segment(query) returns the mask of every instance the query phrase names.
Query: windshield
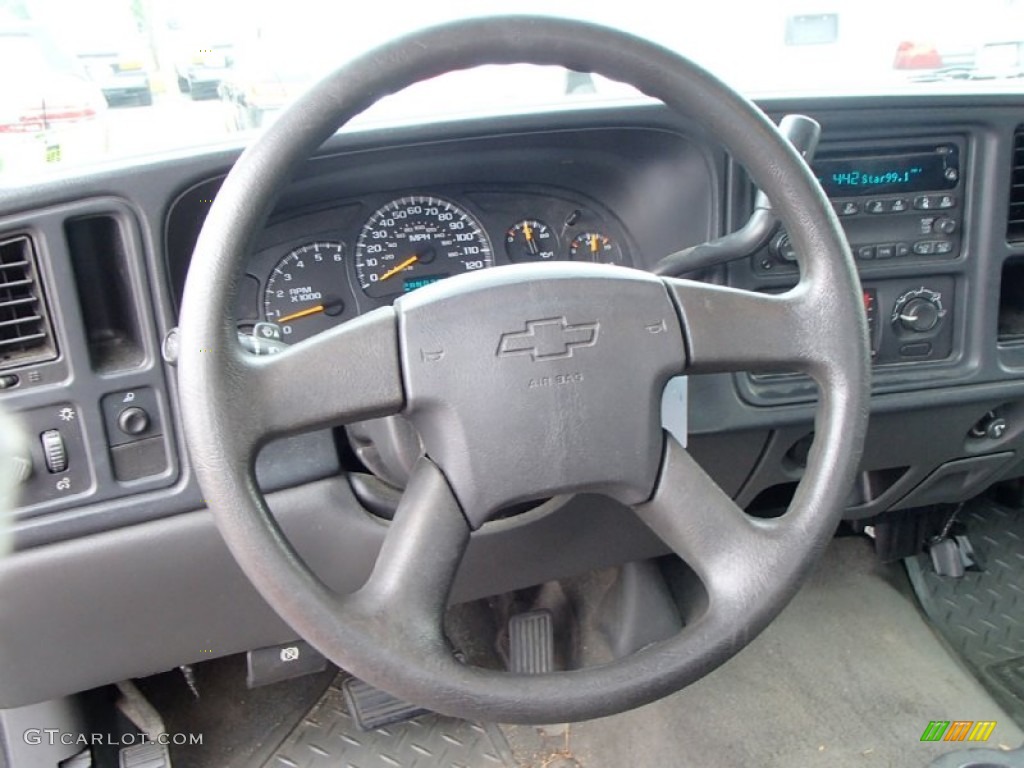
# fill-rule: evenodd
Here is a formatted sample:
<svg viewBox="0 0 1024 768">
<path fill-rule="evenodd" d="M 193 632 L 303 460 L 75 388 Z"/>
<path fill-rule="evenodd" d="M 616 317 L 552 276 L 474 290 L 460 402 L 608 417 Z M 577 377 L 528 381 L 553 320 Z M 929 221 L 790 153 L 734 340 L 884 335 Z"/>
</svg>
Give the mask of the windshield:
<svg viewBox="0 0 1024 768">
<path fill-rule="evenodd" d="M 453 19 L 506 12 L 510 5 L 492 0 L 447 0 L 443 3 L 402 0 L 362 4 L 297 0 L 0 0 L 0 185 L 26 184 L 44 175 L 66 174 L 81 166 L 223 143 L 240 144 L 272 122 L 289 103 L 325 73 L 380 43 L 412 30 Z M 939 7 L 929 0 L 720 0 L 671 6 L 646 0 L 617 3 L 520 1 L 515 12 L 550 14 L 595 21 L 643 36 L 698 61 L 746 95 L 841 95 L 923 91 L 988 92 L 1024 91 L 1024 0 L 950 0 Z M 473 115 L 572 108 L 642 99 L 632 88 L 593 75 L 550 67 L 492 67 L 447 75 L 385 99 L 359 118 L 350 129 L 388 122 L 412 122 Z"/>
</svg>

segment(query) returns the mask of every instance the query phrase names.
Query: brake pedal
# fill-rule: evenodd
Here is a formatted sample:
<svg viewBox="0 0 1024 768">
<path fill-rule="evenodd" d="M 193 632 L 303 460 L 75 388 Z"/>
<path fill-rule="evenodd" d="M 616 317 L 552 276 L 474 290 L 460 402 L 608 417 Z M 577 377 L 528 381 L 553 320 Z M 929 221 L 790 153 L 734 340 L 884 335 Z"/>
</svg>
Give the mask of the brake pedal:
<svg viewBox="0 0 1024 768">
<path fill-rule="evenodd" d="M 171 768 L 172 764 L 168 746 L 160 743 L 149 742 L 122 748 L 119 753 L 119 768 Z"/>
<path fill-rule="evenodd" d="M 430 711 L 405 702 L 354 677 L 349 677 L 342 684 L 342 690 L 349 712 L 358 728 L 363 731 L 369 731 L 413 719 Z"/>
<path fill-rule="evenodd" d="M 546 610 L 538 610 L 511 616 L 508 627 L 510 648 L 509 657 L 510 671 L 514 673 L 535 675 L 548 673 L 554 671 L 554 631 L 551 613 Z"/>
</svg>

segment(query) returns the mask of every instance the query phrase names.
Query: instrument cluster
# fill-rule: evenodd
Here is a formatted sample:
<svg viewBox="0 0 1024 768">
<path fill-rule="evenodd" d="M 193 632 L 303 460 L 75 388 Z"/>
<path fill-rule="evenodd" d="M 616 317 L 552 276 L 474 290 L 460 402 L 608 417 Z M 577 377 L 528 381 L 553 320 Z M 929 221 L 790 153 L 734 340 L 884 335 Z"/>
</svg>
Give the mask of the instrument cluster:
<svg viewBox="0 0 1024 768">
<path fill-rule="evenodd" d="M 507 264 L 552 261 L 583 261 L 633 266 L 628 234 L 613 214 L 592 201 L 556 190 L 491 191 L 487 190 L 444 190 L 437 194 L 411 193 L 344 203 L 310 217 L 311 230 L 291 234 L 281 242 L 258 251 L 249 267 L 249 286 L 256 289 L 255 306 L 243 306 L 242 332 L 251 332 L 258 323 L 261 336 L 293 344 L 397 298 L 403 294 L 456 275 Z"/>
</svg>

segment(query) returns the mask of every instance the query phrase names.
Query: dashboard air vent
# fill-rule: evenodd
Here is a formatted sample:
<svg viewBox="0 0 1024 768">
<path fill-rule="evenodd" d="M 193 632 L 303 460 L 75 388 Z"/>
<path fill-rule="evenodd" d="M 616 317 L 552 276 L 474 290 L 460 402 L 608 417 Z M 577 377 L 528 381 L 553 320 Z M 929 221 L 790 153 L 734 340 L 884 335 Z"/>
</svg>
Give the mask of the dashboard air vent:
<svg viewBox="0 0 1024 768">
<path fill-rule="evenodd" d="M 42 287 L 36 270 L 32 242 L 25 236 L 0 241 L 0 369 L 40 362 L 54 358 L 56 353 L 43 298 Z"/>
<path fill-rule="evenodd" d="M 1024 243 L 1024 124 L 1017 128 L 1014 136 L 1013 161 L 1007 231 L 1007 238 L 1010 243 Z"/>
</svg>

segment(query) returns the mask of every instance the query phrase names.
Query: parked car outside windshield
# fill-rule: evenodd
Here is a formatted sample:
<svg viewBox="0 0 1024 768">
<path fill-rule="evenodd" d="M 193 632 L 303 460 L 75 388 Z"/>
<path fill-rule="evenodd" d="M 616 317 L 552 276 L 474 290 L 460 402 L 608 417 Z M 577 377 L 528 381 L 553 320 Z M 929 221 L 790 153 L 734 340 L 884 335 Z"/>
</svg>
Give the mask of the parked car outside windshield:
<svg viewBox="0 0 1024 768">
<path fill-rule="evenodd" d="M 110 106 L 108 138 L 81 152 L 72 136 L 55 143 L 49 135 L 0 169 L 0 185 L 16 186 L 40 177 L 74 173 L 77 167 L 220 143 L 235 145 L 262 128 L 318 78 L 376 45 L 410 31 L 457 18 L 508 13 L 508 5 L 494 0 L 450 0 L 442 5 L 400 0 L 388 4 L 384 24 L 379 6 L 295 0 L 291 2 L 225 0 L 212 4 L 189 0 L 95 0 L 0 0 L 0 15 L 31 24 L 58 43 L 66 59 L 79 59 Z M 835 95 L 927 92 L 999 92 L 1024 90 L 1024 0 L 951 0 L 940 8 L 924 0 L 846 2 L 842 0 L 783 0 L 771 3 L 731 0 L 673 8 L 670 18 L 662 4 L 647 0 L 623 4 L 598 4 L 569 0 L 555 4 L 525 0 L 514 11 L 581 18 L 636 33 L 690 57 L 751 97 L 778 95 Z M 643 98 L 631 88 L 591 75 L 558 69 L 520 66 L 450 74 L 382 101 L 361 118 L 361 123 L 418 121 L 471 115 L 572 108 Z M 19 53 L 7 45 L 5 69 L 20 76 L 5 79 L 0 109 L 22 121 L 26 90 L 40 91 L 42 80 L 69 80 L 55 57 Z"/>
<path fill-rule="evenodd" d="M 5 26 L 0 23 L 0 71 L 7 73 L 0 81 L 0 179 L 27 180 L 46 169 L 87 164 L 107 155 L 109 149 L 106 122 L 106 105 L 101 91 L 72 57 L 61 52 L 43 29 L 28 23 L 13 23 Z"/>
</svg>

